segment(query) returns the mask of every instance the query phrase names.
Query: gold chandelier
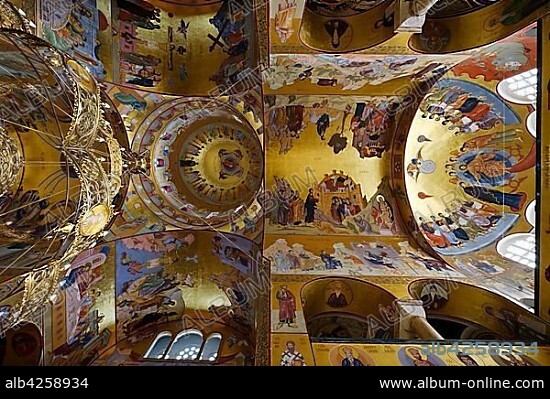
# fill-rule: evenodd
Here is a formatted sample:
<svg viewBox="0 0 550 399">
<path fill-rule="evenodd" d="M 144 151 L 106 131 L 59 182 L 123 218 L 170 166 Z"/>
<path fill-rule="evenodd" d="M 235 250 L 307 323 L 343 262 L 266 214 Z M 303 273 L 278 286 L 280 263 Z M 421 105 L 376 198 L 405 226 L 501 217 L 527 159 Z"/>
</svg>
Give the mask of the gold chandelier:
<svg viewBox="0 0 550 399">
<path fill-rule="evenodd" d="M 60 248 L 46 262 L 37 266 L 25 276 L 22 300 L 10 313 L 2 328 L 6 329 L 31 316 L 35 311 L 54 299 L 71 262 L 79 253 L 94 246 L 103 235 L 115 213 L 113 201 L 122 186 L 123 162 L 121 148 L 104 114 L 105 106 L 101 99 L 100 87 L 91 74 L 79 63 L 63 54 L 41 39 L 30 34 L 31 25 L 13 5 L 5 0 L 0 0 L 0 36 L 31 54 L 34 59 L 38 58 L 44 70 L 54 71 L 53 75 L 63 77 L 62 84 L 51 87 L 51 91 L 64 89 L 72 101 L 72 111 L 68 125 L 57 124 L 60 128 L 55 147 L 60 153 L 62 164 L 72 179 L 78 179 L 79 189 L 73 216 L 52 227 L 42 239 L 58 239 Z M 29 164 L 38 162 L 25 159 L 24 140 L 14 140 L 21 128 L 21 120 L 15 116 L 3 120 L 0 129 L 0 197 L 21 183 L 21 175 Z M 4 80 L 0 85 L 1 94 L 13 95 L 12 86 L 18 85 Z M 33 87 L 31 83 L 19 84 L 19 90 L 26 85 L 31 89 L 43 94 L 45 88 L 44 79 Z M 10 222 L 3 227 L 5 241 L 11 235 L 17 236 L 14 225 Z M 41 132 L 35 127 L 24 126 L 26 133 L 35 131 L 45 136 L 52 136 L 51 132 Z M 51 109 L 55 110 L 56 105 L 52 101 Z M 7 128 L 12 128 L 10 136 Z"/>
</svg>

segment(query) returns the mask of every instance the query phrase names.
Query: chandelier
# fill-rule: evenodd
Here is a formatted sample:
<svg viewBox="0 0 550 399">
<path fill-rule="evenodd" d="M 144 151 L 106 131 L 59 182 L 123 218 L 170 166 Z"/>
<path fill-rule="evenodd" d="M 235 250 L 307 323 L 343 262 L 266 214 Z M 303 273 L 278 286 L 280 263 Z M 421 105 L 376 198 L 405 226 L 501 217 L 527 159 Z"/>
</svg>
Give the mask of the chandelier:
<svg viewBox="0 0 550 399">
<path fill-rule="evenodd" d="M 10 328 L 55 298 L 61 282 L 74 258 L 81 252 L 94 246 L 104 235 L 115 212 L 114 200 L 122 186 L 123 164 L 121 148 L 105 115 L 106 104 L 102 101 L 100 86 L 85 67 L 61 53 L 46 42 L 28 33 L 32 26 L 15 7 L 5 0 L 0 0 L 0 56 L 3 60 L 0 75 L 0 251 L 2 255 L 1 267 L 8 271 L 10 267 L 26 270 L 22 299 L 2 324 L 3 329 Z"/>
</svg>

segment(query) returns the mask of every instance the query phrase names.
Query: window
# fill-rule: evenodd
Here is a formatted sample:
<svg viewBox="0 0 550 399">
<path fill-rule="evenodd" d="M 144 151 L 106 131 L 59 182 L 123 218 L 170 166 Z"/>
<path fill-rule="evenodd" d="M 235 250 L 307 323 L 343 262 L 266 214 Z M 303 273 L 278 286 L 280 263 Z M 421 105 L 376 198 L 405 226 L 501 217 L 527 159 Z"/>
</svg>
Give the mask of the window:
<svg viewBox="0 0 550 399">
<path fill-rule="evenodd" d="M 531 231 L 526 233 L 515 233 L 503 238 L 498 242 L 496 247 L 497 251 L 501 256 L 519 263 L 534 269 L 536 266 L 536 238 L 535 234 L 536 220 L 536 200 L 532 200 L 528 205 L 525 211 L 525 218 L 532 227 Z"/>
<path fill-rule="evenodd" d="M 169 332 L 160 332 L 157 336 L 149 348 L 144 357 L 144 358 L 155 359 L 162 359 L 172 339 L 172 334 Z"/>
<path fill-rule="evenodd" d="M 218 333 L 211 333 L 208 337 L 204 345 L 200 358 L 200 360 L 211 361 L 215 361 L 218 355 L 218 351 L 221 343 L 222 336 Z"/>
<path fill-rule="evenodd" d="M 534 68 L 504 80 L 497 85 L 497 92 L 506 100 L 514 103 L 523 104 L 532 104 L 536 103 L 537 95 L 537 78 L 538 72 L 536 68 Z"/>
<path fill-rule="evenodd" d="M 165 357 L 166 359 L 185 360 L 196 360 L 199 354 L 202 345 L 203 337 L 201 332 L 197 330 L 187 330 L 181 332 L 177 335 Z"/>
<path fill-rule="evenodd" d="M 163 359 L 181 361 L 198 361 L 213 362 L 217 360 L 218 354 L 222 339 L 221 333 L 211 333 L 207 338 L 203 346 L 203 335 L 199 330 L 193 329 L 189 329 L 179 332 L 173 340 L 170 332 L 160 332 L 152 343 L 144 356 L 145 359 Z"/>
<path fill-rule="evenodd" d="M 517 233 L 506 237 L 499 241 L 497 245 L 497 252 L 504 257 L 534 269 L 536 266 L 535 241 L 535 235 L 531 233 Z"/>
</svg>

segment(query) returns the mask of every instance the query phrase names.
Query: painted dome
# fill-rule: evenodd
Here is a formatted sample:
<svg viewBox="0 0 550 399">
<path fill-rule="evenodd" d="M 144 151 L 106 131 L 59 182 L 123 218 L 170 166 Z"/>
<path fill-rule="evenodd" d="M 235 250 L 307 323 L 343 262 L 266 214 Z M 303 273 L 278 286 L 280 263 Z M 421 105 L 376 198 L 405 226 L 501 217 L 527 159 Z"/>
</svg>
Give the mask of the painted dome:
<svg viewBox="0 0 550 399">
<path fill-rule="evenodd" d="M 218 101 L 194 98 L 183 101 L 178 100 L 168 106 L 156 111 L 146 122 L 144 135 L 138 137 L 141 151 L 145 148 L 149 148 L 154 172 L 149 177 L 141 176 L 148 204 L 160 217 L 167 217 L 174 221 L 200 227 L 217 226 L 233 220 L 251 205 L 261 187 L 263 171 L 263 156 L 261 143 L 254 129 L 237 110 L 226 104 Z"/>
</svg>

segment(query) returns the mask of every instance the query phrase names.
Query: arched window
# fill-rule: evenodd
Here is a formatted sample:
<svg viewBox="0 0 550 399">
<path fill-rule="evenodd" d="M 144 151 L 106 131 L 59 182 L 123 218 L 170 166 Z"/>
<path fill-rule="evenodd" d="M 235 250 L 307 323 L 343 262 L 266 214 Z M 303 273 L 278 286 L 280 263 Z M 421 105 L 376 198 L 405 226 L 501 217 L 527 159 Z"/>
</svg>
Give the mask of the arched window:
<svg viewBox="0 0 550 399">
<path fill-rule="evenodd" d="M 536 238 L 535 234 L 536 220 L 536 200 L 532 200 L 525 209 L 525 219 L 532 227 L 531 231 L 527 233 L 517 233 L 511 234 L 503 238 L 498 242 L 496 247 L 497 251 L 501 256 L 519 263 L 534 269 L 536 266 Z"/>
<path fill-rule="evenodd" d="M 537 68 L 534 68 L 517 75 L 507 78 L 498 84 L 497 89 L 498 94 L 506 100 L 514 103 L 523 104 L 532 104 L 536 103 L 537 95 L 537 77 L 538 73 Z"/>
<path fill-rule="evenodd" d="M 536 243 L 535 234 L 529 233 L 517 233 L 506 237 L 499 241 L 497 245 L 497 252 L 504 257 L 529 267 L 534 269 L 536 266 Z"/>
<path fill-rule="evenodd" d="M 199 330 L 193 329 L 189 329 L 181 332 L 173 339 L 172 333 L 166 331 L 159 333 L 151 344 L 144 357 L 146 359 L 164 359 L 180 361 L 197 361 L 214 362 L 217 358 L 222 339 L 221 333 L 210 333 L 203 346 L 203 335 Z"/>
<path fill-rule="evenodd" d="M 185 360 L 196 360 L 198 357 L 202 346 L 203 336 L 201 332 L 197 330 L 192 329 L 190 330 L 186 330 L 181 332 L 177 335 L 164 359 Z"/>
<path fill-rule="evenodd" d="M 153 342 L 150 346 L 145 355 L 144 358 L 155 359 L 162 359 L 172 339 L 172 334 L 169 332 L 160 332 L 157 336 Z"/>
<path fill-rule="evenodd" d="M 208 337 L 205 343 L 202 351 L 200 356 L 200 360 L 213 362 L 217 359 L 218 353 L 221 343 L 222 335 L 218 333 L 211 333 Z"/>
</svg>

